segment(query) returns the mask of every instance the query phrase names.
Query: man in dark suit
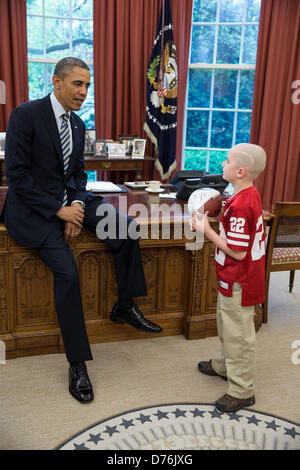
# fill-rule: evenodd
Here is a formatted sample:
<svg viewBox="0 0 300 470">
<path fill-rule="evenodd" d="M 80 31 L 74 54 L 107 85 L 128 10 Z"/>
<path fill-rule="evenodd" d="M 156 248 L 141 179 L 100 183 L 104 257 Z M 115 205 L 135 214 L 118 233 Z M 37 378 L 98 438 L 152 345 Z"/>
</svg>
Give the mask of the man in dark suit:
<svg viewBox="0 0 300 470">
<path fill-rule="evenodd" d="M 8 183 L 8 192 L 5 207 L 5 224 L 10 234 L 18 243 L 33 248 L 54 274 L 54 293 L 56 309 L 67 358 L 70 364 L 69 371 L 69 391 L 78 400 L 84 404 L 93 400 L 93 390 L 87 372 L 85 361 L 91 360 L 92 356 L 84 322 L 77 267 L 68 243 L 79 234 L 83 226 L 95 232 L 97 224 L 104 216 L 95 215 L 98 207 L 107 207 L 107 212 L 113 211 L 117 221 L 117 230 L 112 231 L 117 234 L 120 223 L 127 227 L 134 221 L 107 204 L 102 197 L 89 194 L 86 190 L 86 175 L 84 171 L 84 157 L 85 127 L 83 121 L 72 111 L 79 111 L 87 95 L 90 79 L 89 68 L 82 60 L 74 58 L 65 58 L 57 63 L 53 78 L 54 92 L 44 98 L 25 103 L 13 110 L 9 120 L 6 136 L 5 164 Z M 118 294 L 118 299 L 109 318 L 116 323 L 127 323 L 140 330 L 159 334 L 163 329 L 144 318 L 132 298 L 147 295 L 139 244 L 138 240 L 131 239 L 127 233 L 126 238 L 110 235 L 104 240 L 110 247 L 114 253 Z"/>
</svg>

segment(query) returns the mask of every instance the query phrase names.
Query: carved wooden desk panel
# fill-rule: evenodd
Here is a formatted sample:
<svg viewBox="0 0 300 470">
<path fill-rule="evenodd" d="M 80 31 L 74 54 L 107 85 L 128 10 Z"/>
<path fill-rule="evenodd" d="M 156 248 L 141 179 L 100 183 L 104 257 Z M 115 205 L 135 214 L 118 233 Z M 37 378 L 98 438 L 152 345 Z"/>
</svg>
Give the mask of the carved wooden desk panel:
<svg viewBox="0 0 300 470">
<path fill-rule="evenodd" d="M 174 230 L 181 217 L 180 210 L 178 215 L 171 216 L 170 239 L 162 239 L 163 220 L 152 221 L 147 227 L 147 220 L 140 220 L 141 230 L 147 230 L 153 237 L 140 240 L 146 280 L 149 295 L 136 300 L 146 317 L 162 326 L 165 331 L 160 335 L 172 335 L 183 334 L 188 339 L 193 339 L 216 335 L 216 315 L 217 287 L 214 260 L 214 246 L 206 240 L 201 250 L 186 250 L 186 238 L 174 239 Z M 4 225 L 0 223 L 0 340 L 5 340 L 6 346 L 7 358 L 38 354 L 60 352 L 64 350 L 56 317 L 53 293 L 53 281 L 52 274 L 32 249 L 17 245 L 9 235 Z M 104 342 L 153 337 L 153 335 L 140 332 L 127 325 L 118 325 L 109 321 L 109 316 L 117 297 L 117 287 L 115 279 L 113 257 L 110 249 L 93 234 L 84 229 L 79 237 L 74 240 L 71 247 L 78 265 L 83 305 L 90 343 Z M 140 191 L 119 196 L 113 195 L 105 196 L 106 200 L 117 206 L 124 203 L 125 196 L 129 208 L 134 201 L 138 203 L 142 201 L 147 207 L 160 202 L 158 196 L 149 196 Z M 258 328 L 261 322 L 261 313 L 258 309 L 254 324 Z M 169 205 L 175 204 L 171 199 Z M 217 224 L 212 225 L 217 229 Z"/>
</svg>

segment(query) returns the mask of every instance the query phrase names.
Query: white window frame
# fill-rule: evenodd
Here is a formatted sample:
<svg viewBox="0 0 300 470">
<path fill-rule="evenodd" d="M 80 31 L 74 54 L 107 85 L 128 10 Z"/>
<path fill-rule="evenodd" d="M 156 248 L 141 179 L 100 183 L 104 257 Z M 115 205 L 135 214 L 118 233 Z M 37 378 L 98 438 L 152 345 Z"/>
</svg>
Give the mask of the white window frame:
<svg viewBox="0 0 300 470">
<path fill-rule="evenodd" d="M 235 144 L 238 113 L 252 113 L 252 109 L 239 109 L 238 106 L 240 83 L 240 72 L 243 70 L 255 70 L 256 64 L 246 64 L 242 62 L 244 46 L 245 26 L 250 25 L 259 25 L 259 21 L 253 22 L 247 22 L 246 20 L 248 1 L 244 0 L 243 21 L 237 22 L 220 22 L 220 0 L 217 0 L 217 4 L 216 21 L 212 22 L 196 22 L 192 21 L 190 38 L 189 61 L 188 68 L 187 85 L 185 103 L 185 111 L 183 129 L 182 158 L 181 167 L 184 168 L 185 160 L 185 150 L 207 150 L 205 171 L 209 170 L 210 151 L 227 151 L 231 149 L 210 148 L 212 125 L 212 112 L 219 111 L 233 112 L 234 116 L 232 146 Z M 219 27 L 224 25 L 228 26 L 233 25 L 242 27 L 241 34 L 241 43 L 239 60 L 239 64 L 216 64 Z M 213 108 L 213 99 L 215 76 L 214 72 L 219 69 L 226 70 L 238 70 L 235 97 L 235 104 L 234 108 Z M 194 26 L 215 26 L 215 33 L 213 63 L 191 63 L 191 51 L 192 31 Z M 202 107 L 194 107 L 192 108 L 187 106 L 189 93 L 189 74 L 191 69 L 208 69 L 212 70 L 212 74 L 210 94 L 210 103 L 208 108 Z M 186 131 L 188 111 L 209 111 L 207 147 L 192 147 L 186 145 Z"/>
<path fill-rule="evenodd" d="M 81 17 L 73 16 L 72 1 L 73 0 L 69 0 L 70 10 L 69 17 L 54 15 L 46 15 L 45 0 L 42 0 L 42 13 L 40 14 L 27 13 L 27 16 L 39 18 L 43 18 L 43 53 L 44 57 L 35 58 L 33 57 L 28 57 L 28 63 L 55 64 L 61 59 L 59 58 L 46 58 L 46 18 L 65 20 L 69 22 L 70 33 L 69 50 L 68 55 L 72 56 L 73 50 L 72 25 L 73 21 L 93 21 L 93 17 Z M 89 61 L 85 60 L 86 64 L 93 67 L 93 61 Z M 45 86 L 47 82 L 47 76 L 45 76 Z M 45 74 L 47 73 L 45 68 Z"/>
</svg>

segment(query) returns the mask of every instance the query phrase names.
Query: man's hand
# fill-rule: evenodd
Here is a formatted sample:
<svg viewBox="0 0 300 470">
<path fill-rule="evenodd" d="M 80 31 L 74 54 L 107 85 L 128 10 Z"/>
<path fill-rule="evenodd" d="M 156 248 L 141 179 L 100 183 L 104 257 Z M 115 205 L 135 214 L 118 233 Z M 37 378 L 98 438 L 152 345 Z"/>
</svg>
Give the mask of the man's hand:
<svg viewBox="0 0 300 470">
<path fill-rule="evenodd" d="M 62 206 L 60 210 L 56 213 L 57 216 L 66 222 L 69 222 L 73 224 L 78 228 L 81 230 L 83 221 L 84 219 L 84 210 L 81 205 L 80 203 L 75 203 L 71 206 Z"/>
<path fill-rule="evenodd" d="M 65 230 L 64 234 L 65 242 L 69 244 L 72 240 L 72 239 L 80 234 L 81 230 L 81 229 L 71 222 L 66 222 L 65 225 Z"/>
</svg>

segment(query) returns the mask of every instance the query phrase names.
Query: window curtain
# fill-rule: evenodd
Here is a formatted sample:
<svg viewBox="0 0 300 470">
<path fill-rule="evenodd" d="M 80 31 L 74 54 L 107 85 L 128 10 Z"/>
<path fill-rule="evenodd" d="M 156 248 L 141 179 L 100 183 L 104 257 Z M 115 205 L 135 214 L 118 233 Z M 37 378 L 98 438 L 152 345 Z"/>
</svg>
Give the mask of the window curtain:
<svg viewBox="0 0 300 470">
<path fill-rule="evenodd" d="M 300 63 L 300 0 L 262 0 L 261 11 L 253 102 L 253 109 L 250 141 L 263 147 L 267 154 L 267 162 L 266 169 L 256 182 L 256 186 L 261 195 L 264 209 L 272 211 L 277 201 L 300 201 L 300 195 Z M 298 85 L 294 84 L 298 79 Z"/>
<path fill-rule="evenodd" d="M 5 132 L 9 117 L 13 108 L 22 103 L 28 101 L 28 77 L 27 54 L 27 38 L 26 15 L 26 0 L 0 0 L 0 75 L 1 85 L 0 116 L 0 131 Z"/>
<path fill-rule="evenodd" d="M 146 138 L 143 128 L 145 118 L 146 98 L 146 74 L 155 36 L 161 4 L 161 0 L 94 0 L 94 66 L 95 88 L 95 124 L 98 138 L 117 139 L 119 135 L 137 135 L 142 138 Z M 172 15 L 174 30 L 174 37 L 177 50 L 177 58 L 179 85 L 178 98 L 178 118 L 176 167 L 180 169 L 182 145 L 182 136 L 189 47 L 193 0 L 187 0 L 183 2 L 176 0 L 171 0 Z M 147 137 L 146 155 L 152 154 L 152 144 Z M 149 177 L 150 169 L 144 177 Z"/>
</svg>

